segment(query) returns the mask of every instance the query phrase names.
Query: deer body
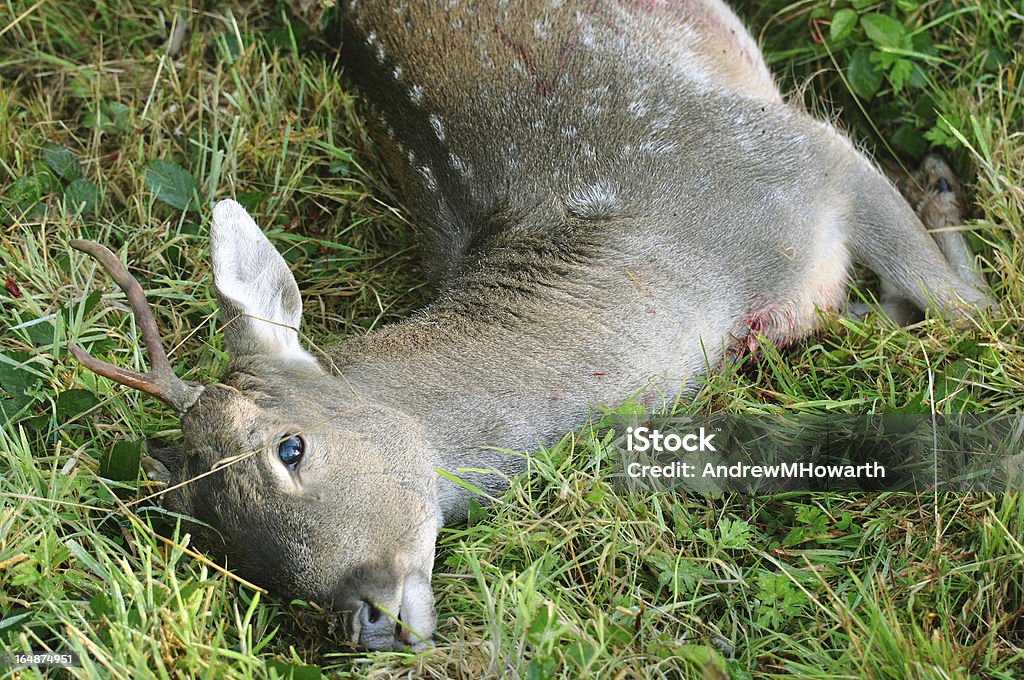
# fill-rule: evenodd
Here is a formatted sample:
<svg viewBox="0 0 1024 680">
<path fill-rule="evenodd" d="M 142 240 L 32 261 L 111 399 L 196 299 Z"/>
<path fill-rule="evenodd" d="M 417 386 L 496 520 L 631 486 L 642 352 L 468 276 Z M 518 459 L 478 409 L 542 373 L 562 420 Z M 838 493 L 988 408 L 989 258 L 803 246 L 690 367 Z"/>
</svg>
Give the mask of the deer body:
<svg viewBox="0 0 1024 680">
<path fill-rule="evenodd" d="M 482 454 L 500 469 L 518 463 L 480 452 L 480 443 L 514 449 L 530 448 L 580 423 L 591 404 L 610 404 L 641 392 L 649 404 L 672 399 L 756 326 L 777 341 L 801 335 L 816 323 L 815 303 L 826 309 L 840 303 L 849 259 L 837 221 L 846 206 L 822 204 L 814 214 L 805 214 L 806 194 L 818 185 L 795 158 L 808 151 L 826 160 L 810 139 L 813 134 L 845 150 L 846 142 L 816 121 L 784 106 L 757 49 L 738 21 L 720 2 L 661 4 L 652 11 L 625 3 L 596 3 L 497 10 L 468 3 L 411 3 L 400 8 L 356 1 L 346 8 L 346 65 L 370 103 L 421 235 L 429 270 L 440 287 L 440 299 L 416 319 L 339 349 L 337 365 L 347 379 L 421 419 L 453 460 L 478 468 Z M 466 507 L 462 489 L 452 489 L 456 502 L 444 505 L 446 517 L 458 518 Z M 776 161 L 749 173 L 749 155 L 755 147 Z M 738 233 L 756 245 L 755 252 L 736 248 Z M 428 48 L 441 40 L 447 53 L 440 59 Z M 758 183 L 757 173 L 769 173 L 770 182 Z"/>
<path fill-rule="evenodd" d="M 233 568 L 290 594 L 320 601 L 344 613 L 354 641 L 374 649 L 427 642 L 434 628 L 430 575 L 437 528 L 465 517 L 470 493 L 435 473 L 438 467 L 493 493 L 523 467 L 522 458 L 490 449 L 528 450 L 582 424 L 592 406 L 618 403 L 634 395 L 653 408 L 690 391 L 700 375 L 754 346 L 757 334 L 777 343 L 804 336 L 817 325 L 820 311 L 840 307 L 851 262 L 865 262 L 891 288 L 920 308 L 985 304 L 984 294 L 957 276 L 898 192 L 832 127 L 783 102 L 754 43 L 727 6 L 715 0 L 497 3 L 380 3 L 357 0 L 345 3 L 346 68 L 362 91 L 420 234 L 428 270 L 438 289 L 437 301 L 405 321 L 312 355 L 298 341 L 302 301 L 289 268 L 239 204 L 225 200 L 215 207 L 211 246 L 216 291 L 232 362 L 220 382 L 211 385 L 148 389 L 182 413 L 183 446 L 158 453 L 161 473 L 173 485 L 220 468 L 169 493 L 168 505 L 217 527 Z M 89 367 L 113 377 L 114 370 L 76 350 Z"/>
</svg>

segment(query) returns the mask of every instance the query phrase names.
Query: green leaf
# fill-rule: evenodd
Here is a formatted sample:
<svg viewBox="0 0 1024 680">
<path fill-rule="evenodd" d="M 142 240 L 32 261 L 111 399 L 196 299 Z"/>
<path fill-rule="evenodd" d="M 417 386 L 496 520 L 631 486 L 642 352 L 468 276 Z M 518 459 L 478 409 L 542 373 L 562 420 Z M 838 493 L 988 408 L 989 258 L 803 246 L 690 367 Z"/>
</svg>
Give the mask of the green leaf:
<svg viewBox="0 0 1024 680">
<path fill-rule="evenodd" d="M 100 103 L 99 107 L 87 114 L 83 121 L 86 126 L 91 128 L 95 127 L 104 133 L 128 131 L 129 126 L 130 108 L 119 102 L 104 102 Z"/>
<path fill-rule="evenodd" d="M 959 414 L 965 412 L 972 402 L 972 393 L 970 388 L 972 371 L 970 364 L 964 360 L 957 360 L 937 377 L 934 392 L 934 400 L 936 404 L 945 401 L 944 413 L 951 414 Z"/>
<path fill-rule="evenodd" d="M 870 40 L 879 46 L 894 48 L 901 47 L 906 31 L 901 23 L 889 16 L 878 13 L 868 13 L 861 18 L 861 24 Z"/>
<path fill-rule="evenodd" d="M 78 161 L 71 150 L 62 145 L 50 143 L 45 146 L 43 152 L 43 158 L 44 162 L 56 175 L 69 182 L 76 180 L 82 177 L 82 171 Z"/>
<path fill-rule="evenodd" d="M 809 531 L 814 534 L 820 535 L 826 532 L 828 521 L 827 517 L 818 507 L 805 505 L 801 505 L 797 510 L 795 517 L 798 522 L 808 525 Z"/>
<path fill-rule="evenodd" d="M 997 73 L 1009 60 L 1005 51 L 999 45 L 990 45 L 982 52 L 985 56 L 983 62 L 985 72 L 990 73 Z"/>
<path fill-rule="evenodd" d="M 830 29 L 830 37 L 833 42 L 837 42 L 847 37 L 852 33 L 857 21 L 857 13 L 851 9 L 844 9 L 839 11 L 833 16 Z"/>
<path fill-rule="evenodd" d="M 703 670 L 702 677 L 720 677 L 725 669 L 724 661 L 719 652 L 709 645 L 702 645 L 686 644 L 678 647 L 675 651 L 678 657 L 686 660 L 695 667 Z"/>
<path fill-rule="evenodd" d="M 59 421 L 63 423 L 76 418 L 97 405 L 99 401 L 93 393 L 87 390 L 81 389 L 70 389 L 59 394 L 56 400 L 56 414 Z"/>
<path fill-rule="evenodd" d="M 350 174 L 352 166 L 350 162 L 341 159 L 337 159 L 330 162 L 328 169 L 330 173 L 346 176 Z"/>
<path fill-rule="evenodd" d="M 728 549 L 742 549 L 747 547 L 753 534 L 753 529 L 747 522 L 741 519 L 731 520 L 728 518 L 724 518 L 719 521 L 718 526 L 719 539 L 718 544 L 721 548 Z"/>
<path fill-rule="evenodd" d="M 899 93 L 911 76 L 913 71 L 913 63 L 906 59 L 900 58 L 895 61 L 890 70 L 887 77 L 895 92 Z"/>
<path fill-rule="evenodd" d="M 789 619 L 801 613 L 803 606 L 807 601 L 807 596 L 790 583 L 789 579 L 785 574 L 767 573 L 760 573 L 757 579 L 758 591 L 756 597 L 761 603 L 758 614 L 758 621 L 761 625 L 769 627 L 777 627 Z"/>
<path fill-rule="evenodd" d="M 65 188 L 64 196 L 65 209 L 69 212 L 85 216 L 93 214 L 98 208 L 100 199 L 98 187 L 92 182 L 81 178 L 73 181 Z"/>
<path fill-rule="evenodd" d="M 250 213 L 255 212 L 262 202 L 269 198 L 270 194 L 264 191 L 256 190 L 239 194 L 235 199 Z"/>
<path fill-rule="evenodd" d="M 587 502 L 593 505 L 600 505 L 605 497 L 606 487 L 604 483 L 599 480 L 595 480 L 591 488 L 584 497 Z"/>
<path fill-rule="evenodd" d="M 268 672 L 268 676 L 275 677 L 285 680 L 319 680 L 323 677 L 321 669 L 317 666 L 298 664 L 271 659 L 266 661 L 266 668 Z"/>
<path fill-rule="evenodd" d="M 143 447 L 143 442 L 122 440 L 115 444 L 100 461 L 100 475 L 105 478 L 117 481 L 134 481 L 138 475 Z"/>
<path fill-rule="evenodd" d="M 551 602 L 540 605 L 528 628 L 527 635 L 532 642 L 537 643 L 547 636 L 549 631 L 556 619 Z"/>
<path fill-rule="evenodd" d="M 53 345 L 55 333 L 55 327 L 52 318 L 43 317 L 39 319 L 28 322 L 16 331 L 29 341 L 34 347 L 45 347 Z"/>
<path fill-rule="evenodd" d="M 787 547 L 795 547 L 809 540 L 806 527 L 793 527 L 783 539 L 783 545 Z"/>
<path fill-rule="evenodd" d="M 928 144 L 924 137 L 915 126 L 908 123 L 904 123 L 894 132 L 891 138 L 892 144 L 898 149 L 918 159 L 920 159 L 928 149 Z"/>
<path fill-rule="evenodd" d="M 890 51 L 875 51 L 871 53 L 870 58 L 871 62 L 876 65 L 877 69 L 884 73 L 890 70 L 893 66 L 900 58 L 898 54 Z"/>
<path fill-rule="evenodd" d="M 952 133 L 950 128 L 944 121 L 940 120 L 934 127 L 926 132 L 924 136 L 925 140 L 933 146 L 940 147 L 938 146 L 946 147 L 953 150 L 959 150 L 961 146 L 959 139 Z"/>
<path fill-rule="evenodd" d="M 581 671 L 586 671 L 597 655 L 599 650 L 592 644 L 579 639 L 571 645 L 566 653 L 566 657 L 574 661 Z"/>
<path fill-rule="evenodd" d="M 928 412 L 924 405 L 926 394 L 926 390 L 921 390 L 904 405 L 890 410 L 894 413 L 899 414 L 919 414 Z"/>
<path fill-rule="evenodd" d="M 110 602 L 109 596 L 105 592 L 100 592 L 93 596 L 89 602 L 89 608 L 94 615 L 99 619 L 114 613 L 114 609 Z"/>
<path fill-rule="evenodd" d="M 9 422 L 20 416 L 24 409 L 39 398 L 38 387 L 43 380 L 26 368 L 16 366 L 29 357 L 28 353 L 10 352 L 0 360 L 0 423 Z"/>
<path fill-rule="evenodd" d="M 288 24 L 276 27 L 264 33 L 263 37 L 269 47 L 278 49 L 291 51 L 293 47 L 293 38 L 295 46 L 300 47 L 305 43 L 310 29 L 303 23 L 299 22 L 289 22 Z"/>
<path fill-rule="evenodd" d="M 42 379 L 25 368 L 14 365 L 5 361 L 0 360 L 0 391 L 13 395 L 22 395 L 35 388 Z M 21 362 L 13 357 L 7 357 L 16 365 Z"/>
<path fill-rule="evenodd" d="M 23 175 L 13 182 L 7 192 L 9 199 L 16 204 L 21 212 L 26 210 L 56 189 L 56 180 L 50 172 L 41 165 L 36 165 L 43 170 Z"/>
<path fill-rule="evenodd" d="M 847 67 L 847 78 L 854 93 L 863 100 L 870 100 L 881 86 L 884 76 L 871 61 L 872 50 L 861 47 L 855 51 Z"/>
<path fill-rule="evenodd" d="M 34 586 L 41 580 L 42 576 L 35 560 L 23 562 L 15 567 L 14 575 L 10 582 L 12 585 L 24 588 L 30 588 Z"/>
<path fill-rule="evenodd" d="M 487 497 L 486 493 L 478 487 L 448 471 L 435 466 L 435 472 L 448 481 L 453 483 L 476 496 Z M 458 470 L 461 471 L 477 471 L 474 469 L 468 468 Z"/>
<path fill-rule="evenodd" d="M 193 205 L 197 184 L 193 176 L 178 164 L 163 160 L 154 160 L 146 164 L 144 182 L 147 188 L 155 194 L 156 198 L 169 205 L 180 210 L 188 210 Z"/>
<path fill-rule="evenodd" d="M 101 111 L 110 122 L 109 124 L 118 131 L 125 131 L 129 128 L 130 107 L 120 102 L 114 101 L 112 102 L 104 102 L 101 106 Z"/>
<path fill-rule="evenodd" d="M 547 656 L 538 658 L 536 656 L 531 659 L 526 668 L 526 672 L 525 676 L 527 680 L 546 680 L 555 676 L 557 668 L 557 662 L 553 659 Z"/>
</svg>

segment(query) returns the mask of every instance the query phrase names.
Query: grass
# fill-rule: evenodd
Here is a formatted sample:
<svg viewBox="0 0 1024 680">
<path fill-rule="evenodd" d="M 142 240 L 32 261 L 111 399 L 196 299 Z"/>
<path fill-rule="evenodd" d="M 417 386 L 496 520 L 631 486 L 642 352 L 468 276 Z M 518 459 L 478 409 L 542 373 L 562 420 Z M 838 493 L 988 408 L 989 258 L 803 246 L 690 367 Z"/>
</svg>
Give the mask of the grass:
<svg viewBox="0 0 1024 680">
<path fill-rule="evenodd" d="M 344 646 L 328 620 L 309 604 L 280 601 L 240 583 L 190 551 L 188 538 L 167 530 L 133 458 L 143 437 L 174 435 L 174 415 L 155 401 L 92 376 L 68 358 L 65 342 L 79 340 L 121 366 L 146 366 L 122 298 L 87 259 L 68 250 L 70 237 L 100 239 L 122 254 L 143 281 L 180 376 L 209 380 L 227 363 L 211 297 L 206 233 L 212 199 L 233 194 L 247 202 L 294 267 L 306 301 L 304 328 L 312 342 L 325 344 L 402 317 L 426 300 L 412 236 L 344 86 L 334 52 L 276 8 L 196 11 L 179 53 L 170 58 L 163 47 L 179 16 L 153 0 L 68 3 L 4 0 L 0 33 L 0 310 L 0 409 L 0 651 L 71 650 L 83 660 L 75 677 L 316 677 L 320 671 L 336 677 L 619 677 L 1013 678 L 1024 674 L 1024 509 L 1019 495 L 790 494 L 766 498 L 618 494 L 608 480 L 609 459 L 623 444 L 610 414 L 538 453 L 499 504 L 473 512 L 469 524 L 442 531 L 434 582 L 439 613 L 438 647 L 422 653 L 362 653 Z M 932 320 L 901 330 L 874 316 L 860 323 L 830 317 L 815 338 L 711 377 L 686 412 L 859 412 L 919 408 L 940 412 L 1022 412 L 1024 394 L 1022 214 L 1024 210 L 1024 7 L 1007 0 L 854 4 L 895 17 L 910 41 L 906 50 L 859 23 L 831 41 L 832 24 L 847 2 L 761 3 L 745 12 L 786 87 L 818 111 L 833 113 L 862 145 L 912 166 L 929 144 L 938 145 L 969 189 L 969 233 L 1000 309 L 966 327 Z M 152 161 L 172 162 L 185 175 L 160 176 Z"/>
</svg>

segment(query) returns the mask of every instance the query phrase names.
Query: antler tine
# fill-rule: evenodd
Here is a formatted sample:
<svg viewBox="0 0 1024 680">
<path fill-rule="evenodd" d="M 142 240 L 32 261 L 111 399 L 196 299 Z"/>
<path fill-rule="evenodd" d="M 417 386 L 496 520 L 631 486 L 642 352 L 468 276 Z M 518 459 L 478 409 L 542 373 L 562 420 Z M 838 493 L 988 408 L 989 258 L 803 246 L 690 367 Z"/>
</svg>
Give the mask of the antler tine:
<svg viewBox="0 0 1024 680">
<path fill-rule="evenodd" d="M 72 247 L 87 254 L 99 262 L 125 294 L 138 326 L 149 357 L 151 369 L 150 373 L 141 373 L 119 367 L 97 359 L 86 352 L 75 343 L 69 343 L 68 348 L 78 361 L 94 373 L 161 399 L 182 413 L 194 403 L 203 389 L 201 385 L 179 379 L 174 373 L 163 346 L 155 318 L 139 283 L 128 271 L 113 252 L 101 244 L 90 241 L 76 239 L 69 242 Z"/>
</svg>

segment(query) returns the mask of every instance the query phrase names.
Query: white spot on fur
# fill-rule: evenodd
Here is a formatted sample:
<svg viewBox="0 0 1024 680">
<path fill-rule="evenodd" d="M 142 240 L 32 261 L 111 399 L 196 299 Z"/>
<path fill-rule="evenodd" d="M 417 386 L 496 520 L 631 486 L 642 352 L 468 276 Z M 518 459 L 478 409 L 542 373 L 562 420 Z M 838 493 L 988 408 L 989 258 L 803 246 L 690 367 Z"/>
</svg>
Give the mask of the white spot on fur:
<svg viewBox="0 0 1024 680">
<path fill-rule="evenodd" d="M 436 135 L 441 142 L 445 142 L 445 132 L 440 118 L 434 114 L 429 115 L 429 121 Z"/>
<path fill-rule="evenodd" d="M 653 156 L 664 155 L 676 150 L 676 144 L 670 140 L 660 139 L 648 139 L 641 143 L 637 148 L 637 152 L 641 154 L 645 154 Z"/>
<path fill-rule="evenodd" d="M 418 104 L 422 102 L 423 98 L 423 92 L 422 88 L 418 85 L 414 85 L 409 89 L 409 94 L 410 98 L 413 103 Z"/>
<path fill-rule="evenodd" d="M 596 41 L 596 35 L 592 26 L 587 22 L 582 31 L 580 37 L 580 43 L 587 48 L 594 48 Z"/>
<path fill-rule="evenodd" d="M 437 191 L 438 185 L 436 179 L 431 168 L 425 165 L 418 167 L 418 170 L 424 178 L 429 189 L 433 191 Z"/>
<path fill-rule="evenodd" d="M 592 184 L 578 188 L 568 195 L 565 200 L 565 204 L 570 213 L 585 219 L 594 219 L 608 216 L 614 213 L 619 204 L 615 188 L 608 182 L 603 179 Z"/>
<path fill-rule="evenodd" d="M 628 104 L 627 109 L 631 115 L 632 115 L 636 118 L 643 118 L 649 111 L 649 106 L 645 101 L 637 100 L 633 100 Z"/>
<path fill-rule="evenodd" d="M 675 121 L 675 117 L 670 115 L 666 115 L 658 118 L 654 123 L 654 128 L 659 131 L 663 131 L 669 129 L 674 125 Z"/>
<path fill-rule="evenodd" d="M 400 67 L 396 66 L 393 70 L 393 77 L 397 80 L 401 80 L 403 73 L 402 69 Z"/>
<path fill-rule="evenodd" d="M 449 159 L 452 167 L 466 178 L 471 178 L 473 174 L 472 168 L 462 159 L 454 153 L 450 153 Z"/>
</svg>

